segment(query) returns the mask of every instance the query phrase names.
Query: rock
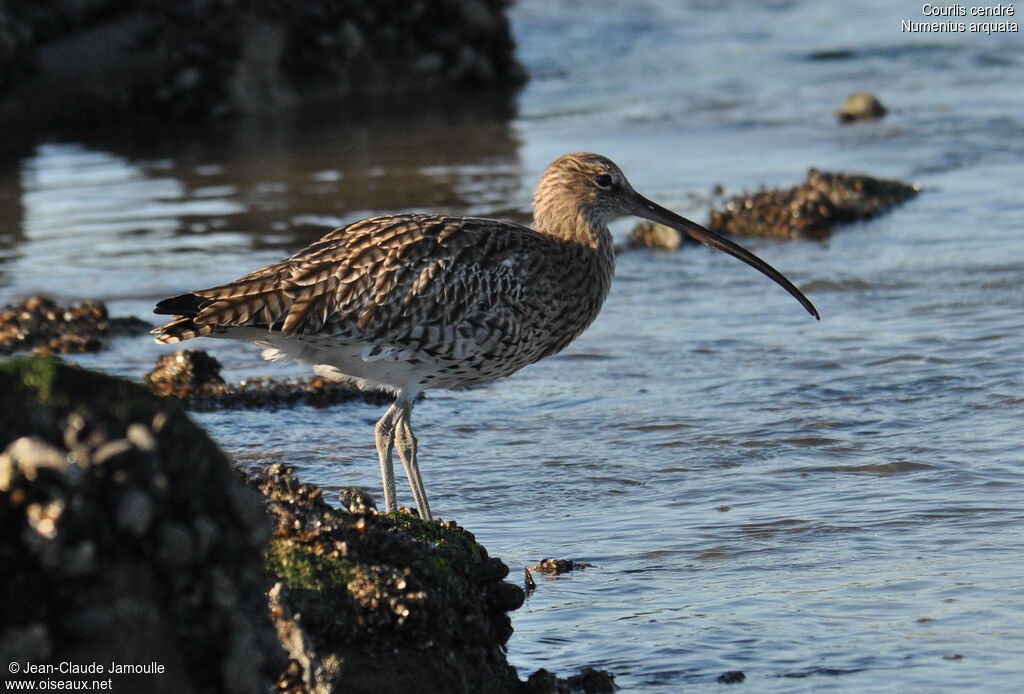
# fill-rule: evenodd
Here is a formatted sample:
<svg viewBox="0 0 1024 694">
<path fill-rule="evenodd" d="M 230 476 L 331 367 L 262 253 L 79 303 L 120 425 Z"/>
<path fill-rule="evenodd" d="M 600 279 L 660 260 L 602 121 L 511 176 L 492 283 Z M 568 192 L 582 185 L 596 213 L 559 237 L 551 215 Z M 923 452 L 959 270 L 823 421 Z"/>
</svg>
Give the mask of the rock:
<svg viewBox="0 0 1024 694">
<path fill-rule="evenodd" d="M 179 350 L 170 355 L 160 357 L 155 368 L 145 376 L 145 381 L 157 395 L 174 397 L 182 400 L 189 409 L 203 411 L 242 408 L 269 408 L 307 404 L 316 407 L 327 407 L 338 403 L 359 400 L 377 404 L 390 404 L 391 398 L 379 392 L 361 389 L 347 383 L 315 378 L 288 380 L 265 378 L 248 379 L 236 385 L 226 384 L 220 373 L 222 366 L 217 360 L 203 350 Z"/>
<path fill-rule="evenodd" d="M 542 668 L 531 675 L 528 680 L 527 692 L 531 694 L 610 694 L 615 691 L 614 676 L 609 673 L 588 668 L 582 668 L 580 674 L 564 679 L 559 678 Z"/>
<path fill-rule="evenodd" d="M 836 113 L 836 117 L 840 122 L 847 123 L 862 120 L 872 120 L 881 118 L 888 112 L 874 94 L 864 92 L 849 95 Z"/>
<path fill-rule="evenodd" d="M 310 692 L 355 691 L 372 692 L 423 691 L 423 682 L 430 682 L 430 690 L 455 693 L 522 692 L 613 692 L 613 676 L 586 667 L 576 676 L 562 680 L 548 673 L 521 683 L 503 651 L 512 630 L 507 613 L 523 604 L 524 590 L 505 581 L 509 567 L 489 555 L 470 532 L 450 521 L 426 523 L 408 512 L 381 514 L 366 504 L 354 504 L 355 512 L 328 507 L 319 488 L 299 482 L 289 467 L 277 464 L 253 476 L 249 482 L 265 496 L 276 526 L 267 556 L 267 569 L 278 582 L 269 593 L 269 612 L 292 662 L 279 679 L 280 688 L 301 686 Z"/>
<path fill-rule="evenodd" d="M 585 563 L 578 563 L 570 560 L 564 559 L 547 558 L 542 560 L 536 565 L 529 569 L 543 573 L 556 574 L 566 573 L 575 570 L 583 570 L 587 567 Z"/>
<path fill-rule="evenodd" d="M 683 242 L 683 237 L 678 231 L 670 227 L 647 221 L 637 224 L 627 238 L 626 245 L 630 249 L 650 248 L 674 251 L 679 249 Z"/>
<path fill-rule="evenodd" d="M 31 351 L 41 354 L 95 352 L 105 348 L 110 338 L 123 335 L 136 334 L 150 328 L 149 324 L 133 318 L 110 319 L 104 302 L 85 300 L 74 306 L 60 306 L 52 299 L 42 296 L 31 296 L 19 304 L 11 304 L 0 309 L 0 354 L 10 354 L 20 351 Z"/>
<path fill-rule="evenodd" d="M 526 73 L 518 62 L 503 0 L 397 0 L 383 4 L 313 0 L 283 4 L 274 0 L 150 3 L 81 0 L 74 2 L 0 4 L 0 127 L 34 129 L 87 122 L 104 123 L 150 118 L 178 120 L 216 117 L 231 113 L 263 113 L 326 97 L 358 102 L 358 97 L 433 92 L 469 86 L 513 90 L 526 80 Z"/>
<path fill-rule="evenodd" d="M 303 679 L 309 691 L 330 691 L 342 682 L 347 691 L 416 691 L 427 680 L 437 692 L 498 692 L 515 690 L 520 683 L 514 669 L 505 660 L 503 648 L 512 631 L 507 612 L 523 604 L 523 590 L 503 581 L 509 570 L 499 561 L 490 558 L 471 533 L 452 522 L 426 523 L 407 513 L 379 514 L 371 508 L 355 514 L 329 507 L 316 487 L 300 483 L 286 466 L 276 465 L 253 477 L 252 483 L 266 497 L 277 524 L 267 556 L 268 571 L 281 583 L 271 594 L 271 614 L 293 660 L 303 666 Z"/>
<path fill-rule="evenodd" d="M 917 195 L 920 188 L 897 181 L 873 178 L 869 176 L 822 172 L 812 168 L 801 185 L 787 189 L 769 190 L 736 196 L 725 202 L 725 209 L 712 209 L 708 229 L 722 233 L 740 236 L 759 236 L 783 238 L 821 237 L 830 233 L 835 226 L 873 218 Z"/>
<path fill-rule="evenodd" d="M 6 661 L 160 663 L 167 672 L 137 680 L 114 676 L 115 685 L 155 692 L 252 692 L 264 689 L 287 665 L 273 629 L 263 616 L 266 582 L 261 573 L 261 552 L 270 530 L 264 519 L 256 538 L 250 524 L 263 516 L 258 496 L 244 488 L 221 452 L 173 401 L 158 399 L 140 385 L 93 373 L 49 359 L 29 358 L 0 363 L 0 581 L 5 595 L 0 604 L 0 657 Z M 199 556 L 189 529 L 200 522 L 208 528 L 208 551 Z M 235 502 L 224 503 L 227 489 L 234 489 Z M 30 655 L 23 654 L 26 641 L 35 644 Z M 249 513 L 237 513 L 239 503 L 249 507 Z"/>
<path fill-rule="evenodd" d="M 718 682 L 724 684 L 732 684 L 745 682 L 746 676 L 742 671 L 727 671 L 719 676 L 717 679 Z"/>
<path fill-rule="evenodd" d="M 143 378 L 158 396 L 170 395 L 183 400 L 216 392 L 218 387 L 225 385 L 220 373 L 222 366 L 218 360 L 201 350 L 178 350 L 172 354 L 160 357 L 155 368 Z"/>
</svg>

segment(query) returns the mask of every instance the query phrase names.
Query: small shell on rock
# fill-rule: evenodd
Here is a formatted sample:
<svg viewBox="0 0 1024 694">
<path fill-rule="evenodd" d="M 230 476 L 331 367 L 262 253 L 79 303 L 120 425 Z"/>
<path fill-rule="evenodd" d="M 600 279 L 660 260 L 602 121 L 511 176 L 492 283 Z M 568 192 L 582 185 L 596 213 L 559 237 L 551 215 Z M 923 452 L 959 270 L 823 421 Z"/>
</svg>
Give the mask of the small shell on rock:
<svg viewBox="0 0 1024 694">
<path fill-rule="evenodd" d="M 126 434 L 126 439 L 139 449 L 146 452 L 152 452 L 156 450 L 156 440 L 149 428 L 142 424 L 138 423 L 132 423 L 127 427 Z"/>
<path fill-rule="evenodd" d="M 26 514 L 29 525 L 41 536 L 51 540 L 57 537 L 57 525 L 65 507 L 63 500 L 56 499 L 48 503 L 31 503 L 26 510 Z"/>
<path fill-rule="evenodd" d="M 20 437 L 8 445 L 0 456 L 0 491 L 10 491 L 15 469 L 30 482 L 37 480 L 39 470 L 48 468 L 63 473 L 67 472 L 70 466 L 64 452 L 38 437 Z"/>
</svg>

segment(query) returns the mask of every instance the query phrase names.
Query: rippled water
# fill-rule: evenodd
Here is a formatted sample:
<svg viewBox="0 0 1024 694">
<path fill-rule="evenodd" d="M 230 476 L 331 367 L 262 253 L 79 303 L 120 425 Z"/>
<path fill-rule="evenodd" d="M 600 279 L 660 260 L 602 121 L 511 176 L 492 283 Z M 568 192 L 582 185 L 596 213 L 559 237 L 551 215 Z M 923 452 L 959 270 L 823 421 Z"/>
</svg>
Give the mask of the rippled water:
<svg viewBox="0 0 1024 694">
<path fill-rule="evenodd" d="M 432 392 L 415 410 L 425 479 L 434 510 L 467 526 L 520 577 L 523 567 L 547 555 L 586 561 L 587 570 L 544 580 L 515 616 L 509 658 L 526 673 L 542 666 L 565 675 L 584 665 L 610 669 L 625 691 L 718 690 L 720 673 L 742 669 L 753 691 L 1013 691 L 1024 677 L 1024 376 L 1024 198 L 1024 99 L 1020 35 L 901 35 L 900 19 L 921 20 L 918 7 L 880 3 L 678 3 L 662 0 L 624 8 L 620 3 L 523 0 L 511 9 L 522 56 L 534 79 L 508 102 L 455 99 L 417 114 L 383 103 L 356 117 L 316 108 L 282 119 L 181 132 L 119 133 L 33 143 L 0 164 L 0 302 L 43 290 L 60 297 L 105 299 L 115 313 L 147 316 L 155 298 L 226 280 L 286 255 L 336 225 L 387 210 L 450 210 L 527 219 L 532 185 L 548 161 L 568 150 L 591 149 L 613 157 L 642 193 L 701 221 L 707 213 L 701 198 L 719 181 L 730 190 L 797 183 L 810 165 L 919 182 L 923 194 L 887 216 L 842 230 L 823 242 L 750 241 L 747 245 L 794 280 L 818 306 L 824 320 L 815 323 L 780 289 L 733 259 L 699 247 L 672 254 L 633 252 L 621 255 L 613 291 L 600 318 L 568 351 L 492 386 L 464 392 Z M 197 415 L 227 450 L 246 466 L 282 459 L 296 463 L 304 477 L 327 486 L 380 484 L 370 431 L 382 408 L 352 403 L 332 408 Z M 119 340 L 112 350 L 80 361 L 138 379 L 166 349 L 142 338 Z M 877 123 L 840 127 L 830 114 L 848 92 L 875 91 L 892 112 Z M 264 364 L 253 349 L 210 343 L 232 376 L 305 374 L 300 367 Z"/>
</svg>

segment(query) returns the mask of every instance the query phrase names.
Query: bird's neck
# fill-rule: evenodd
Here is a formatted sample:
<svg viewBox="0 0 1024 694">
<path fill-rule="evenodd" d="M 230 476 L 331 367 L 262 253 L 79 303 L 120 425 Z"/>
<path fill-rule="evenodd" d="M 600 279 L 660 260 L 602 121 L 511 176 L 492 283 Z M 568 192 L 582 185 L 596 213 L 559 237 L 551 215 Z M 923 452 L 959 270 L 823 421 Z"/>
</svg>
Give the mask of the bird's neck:
<svg viewBox="0 0 1024 694">
<path fill-rule="evenodd" d="M 535 209 L 534 222 L 536 231 L 554 241 L 551 250 L 553 265 L 561 276 L 564 288 L 559 297 L 558 321 L 559 329 L 552 331 L 552 341 L 546 354 L 553 354 L 562 350 L 595 320 L 609 292 L 615 268 L 615 255 L 612 236 L 604 220 L 588 220 L 581 214 L 565 208 L 553 208 L 537 205 Z"/>
<path fill-rule="evenodd" d="M 580 209 L 565 205 L 545 205 L 543 198 L 535 200 L 534 226 L 539 233 L 557 240 L 566 276 L 578 275 L 576 286 L 581 289 L 586 288 L 582 295 L 586 298 L 580 331 L 594 319 L 609 291 L 615 267 L 615 255 L 613 238 L 605 220 L 590 218 Z"/>
<path fill-rule="evenodd" d="M 535 199 L 534 228 L 539 233 L 591 249 L 611 249 L 613 242 L 612 236 L 604 219 L 590 217 L 581 208 L 568 204 L 550 204 L 543 198 Z"/>
</svg>

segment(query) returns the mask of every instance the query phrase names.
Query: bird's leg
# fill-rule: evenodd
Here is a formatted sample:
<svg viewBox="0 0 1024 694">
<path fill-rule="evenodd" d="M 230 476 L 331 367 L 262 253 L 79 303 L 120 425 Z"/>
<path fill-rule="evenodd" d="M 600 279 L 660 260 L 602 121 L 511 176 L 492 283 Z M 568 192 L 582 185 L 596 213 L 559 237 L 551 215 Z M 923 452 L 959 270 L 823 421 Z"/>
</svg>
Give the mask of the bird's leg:
<svg viewBox="0 0 1024 694">
<path fill-rule="evenodd" d="M 432 517 L 417 462 L 417 441 L 412 431 L 411 422 L 412 401 L 410 400 L 403 404 L 395 403 L 400 408 L 395 424 L 395 446 L 403 463 L 413 494 L 416 503 L 420 518 L 426 521 L 431 521 Z"/>
<path fill-rule="evenodd" d="M 395 421 L 401 411 L 396 401 L 387 411 L 375 426 L 375 440 L 380 462 L 386 511 L 391 512 L 396 509 L 396 497 L 392 453 L 395 443 L 396 432 Z"/>
</svg>

